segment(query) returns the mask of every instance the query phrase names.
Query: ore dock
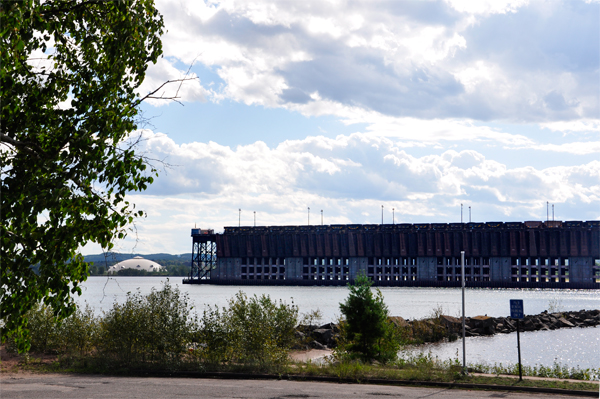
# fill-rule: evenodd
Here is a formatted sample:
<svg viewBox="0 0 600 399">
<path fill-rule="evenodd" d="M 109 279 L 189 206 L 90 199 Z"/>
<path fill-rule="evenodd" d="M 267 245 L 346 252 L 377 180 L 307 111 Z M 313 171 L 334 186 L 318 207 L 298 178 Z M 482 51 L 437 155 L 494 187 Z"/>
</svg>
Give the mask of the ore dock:
<svg viewBox="0 0 600 399">
<path fill-rule="evenodd" d="M 378 286 L 449 287 L 461 286 L 461 251 L 465 253 L 465 277 L 467 287 L 595 289 L 600 288 L 600 221 L 529 221 L 525 222 L 387 224 L 376 225 L 366 224 L 251 227 L 225 227 L 223 233 L 215 234 L 213 230 L 193 229 L 191 234 L 193 249 L 190 274 L 183 280 L 183 284 L 338 286 L 352 282 L 359 273 L 364 273 Z"/>
</svg>

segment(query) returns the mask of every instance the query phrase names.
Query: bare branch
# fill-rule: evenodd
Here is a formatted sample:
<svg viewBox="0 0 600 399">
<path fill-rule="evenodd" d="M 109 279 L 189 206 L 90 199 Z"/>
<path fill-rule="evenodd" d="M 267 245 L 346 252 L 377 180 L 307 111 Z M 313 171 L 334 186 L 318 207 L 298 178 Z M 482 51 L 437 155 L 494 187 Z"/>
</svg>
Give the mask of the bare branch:
<svg viewBox="0 0 600 399">
<path fill-rule="evenodd" d="M 146 99 L 155 99 L 170 100 L 175 101 L 183 106 L 184 104 L 176 99 L 179 98 L 179 93 L 183 84 L 185 81 L 199 79 L 198 77 L 191 78 L 187 76 L 189 75 L 192 67 L 196 60 L 201 54 L 199 54 L 192 62 L 189 66 L 184 76 L 184 78 L 172 80 L 169 80 L 160 85 L 157 89 L 149 93 L 138 101 L 135 105 L 136 106 Z M 163 96 L 157 97 L 153 95 L 160 90 L 164 86 L 171 83 L 175 83 L 179 81 L 179 85 L 174 96 L 170 97 L 165 97 Z"/>
<path fill-rule="evenodd" d="M 170 80 L 164 82 L 157 88 L 135 102 L 134 105 L 136 107 L 142 102 L 147 99 L 153 99 L 170 100 L 175 101 L 183 105 L 180 101 L 177 100 L 178 96 L 179 88 L 175 96 L 165 97 L 163 95 L 159 96 L 153 96 L 165 86 L 172 83 L 180 82 L 180 88 L 183 81 L 195 80 L 199 78 L 195 77 L 193 78 L 185 78 Z"/>
</svg>

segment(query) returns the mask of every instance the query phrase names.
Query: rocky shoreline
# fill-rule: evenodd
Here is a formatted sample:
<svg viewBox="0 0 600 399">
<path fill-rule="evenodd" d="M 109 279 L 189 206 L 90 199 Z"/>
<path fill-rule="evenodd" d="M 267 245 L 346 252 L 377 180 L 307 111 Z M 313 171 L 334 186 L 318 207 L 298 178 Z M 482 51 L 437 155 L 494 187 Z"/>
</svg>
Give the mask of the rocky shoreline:
<svg viewBox="0 0 600 399">
<path fill-rule="evenodd" d="M 446 339 L 453 341 L 462 335 L 462 322 L 461 318 L 443 315 L 437 317 L 410 321 L 398 316 L 389 318 L 399 330 L 404 338 L 411 343 L 437 342 Z M 554 330 L 562 328 L 593 327 L 600 325 L 600 310 L 582 310 L 578 311 L 558 312 L 550 313 L 546 311 L 536 315 L 527 315 L 519 322 L 521 331 L 537 331 Z M 296 345 L 294 349 L 335 349 L 340 330 L 336 323 L 328 323 L 320 326 L 312 325 L 299 325 L 296 330 L 296 336 L 301 344 Z M 490 317 L 486 315 L 465 318 L 465 333 L 466 337 L 489 336 L 500 333 L 511 333 L 516 331 L 517 321 L 509 317 Z"/>
<path fill-rule="evenodd" d="M 578 311 L 549 313 L 545 311 L 537 315 L 526 315 L 523 319 L 519 321 L 519 327 L 520 331 L 540 331 L 555 330 L 561 328 L 586 327 L 591 327 L 600 325 L 600 310 L 582 310 Z M 497 333 L 510 333 L 516 331 L 517 320 L 507 317 L 500 317 L 477 316 L 465 319 L 465 335 L 469 337 L 478 336 L 486 336 L 493 335 Z M 442 322 L 450 332 L 462 333 L 462 319 L 444 315 L 440 317 Z"/>
</svg>

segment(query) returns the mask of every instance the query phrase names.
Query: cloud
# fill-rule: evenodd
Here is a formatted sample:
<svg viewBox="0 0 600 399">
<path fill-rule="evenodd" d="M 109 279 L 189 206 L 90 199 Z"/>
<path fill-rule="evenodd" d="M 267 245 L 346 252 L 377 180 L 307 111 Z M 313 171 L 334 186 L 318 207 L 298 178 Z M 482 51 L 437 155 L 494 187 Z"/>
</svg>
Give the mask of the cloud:
<svg viewBox="0 0 600 399">
<path fill-rule="evenodd" d="M 393 208 L 395 222 L 454 222 L 460 220 L 460 205 L 471 206 L 474 221 L 506 220 L 541 220 L 545 218 L 546 200 L 556 205 L 557 218 L 564 220 L 592 220 L 597 218 L 597 210 L 600 203 L 600 161 L 595 160 L 581 165 L 538 168 L 532 166 L 511 167 L 500 159 L 492 159 L 474 150 L 447 150 L 437 154 L 418 156 L 408 153 L 392 139 L 361 133 L 333 138 L 317 137 L 285 141 L 272 149 L 261 142 L 232 148 L 212 142 L 176 144 L 168 137 L 144 130 L 143 151 L 157 158 L 164 158 L 174 166 L 158 177 L 145 193 L 129 195 L 129 200 L 148 212 L 148 217 L 137 222 L 137 231 L 121 247 L 133 246 L 137 236 L 137 249 L 141 252 L 189 252 L 189 229 L 195 225 L 220 231 L 224 226 L 237 225 L 240 208 L 242 225 L 252 225 L 255 211 L 258 225 L 291 225 L 307 223 L 307 208 L 311 207 L 311 224 L 320 223 L 320 210 L 324 210 L 324 224 L 353 223 L 381 223 L 381 205 L 384 205 L 384 221 L 391 224 Z"/>
<path fill-rule="evenodd" d="M 576 197 L 594 202 L 598 200 L 595 187 L 600 185 L 600 163 L 596 161 L 576 166 L 557 166 L 539 170 L 532 166 L 513 168 L 497 160 L 489 159 L 475 150 L 447 150 L 438 155 L 415 156 L 408 153 L 391 139 L 358 133 L 333 139 L 322 137 L 309 137 L 303 140 L 285 141 L 273 149 L 260 142 L 232 149 L 215 143 L 192 143 L 177 145 L 167 137 L 146 131 L 143 135 L 147 138 L 145 150 L 176 165 L 156 181 L 148 190 L 148 194 L 158 196 L 192 195 L 207 198 L 260 198 L 264 197 L 285 198 L 300 192 L 332 199 L 349 201 L 374 200 L 407 200 L 412 195 L 420 193 L 431 196 L 431 202 L 443 198 L 460 198 L 484 191 L 494 194 L 495 201 L 515 204 L 545 200 L 565 201 Z"/>
<path fill-rule="evenodd" d="M 463 0 L 447 0 L 447 3 L 451 5 L 453 8 L 462 13 L 473 14 L 505 14 L 509 12 L 517 12 L 519 8 L 527 4 L 529 0 L 484 0 L 473 2 L 475 1 Z"/>
<path fill-rule="evenodd" d="M 346 109 L 358 108 L 392 117 L 410 117 L 424 119 L 464 118 L 483 121 L 496 120 L 516 122 L 528 121 L 542 123 L 596 117 L 599 104 L 597 72 L 598 53 L 599 4 L 574 2 L 481 1 L 385 2 L 227 2 L 192 5 L 169 0 L 156 3 L 165 16 L 168 32 L 163 38 L 166 55 L 187 64 L 195 59 L 216 70 L 225 85 L 215 98 L 227 98 L 249 104 L 295 109 L 303 103 L 302 113 L 315 116 L 315 110 L 329 103 L 338 104 L 326 110 L 335 116 L 342 116 Z M 317 92 L 321 100 L 308 100 Z"/>
<path fill-rule="evenodd" d="M 600 132 L 600 119 L 582 119 L 575 121 L 560 121 L 544 123 L 540 124 L 541 127 L 556 132 L 558 131 L 567 133 L 570 132 L 594 132 L 596 133 Z"/>
<path fill-rule="evenodd" d="M 557 219 L 597 220 L 600 203 L 600 164 L 594 155 L 600 152 L 600 103 L 598 69 L 600 62 L 600 3 L 580 1 L 485 1 L 439 0 L 420 2 L 377 1 L 373 2 L 326 1 L 284 2 L 259 0 L 254 2 L 157 0 L 157 6 L 164 15 L 168 31 L 163 37 L 164 59 L 150 67 L 143 91 L 150 91 L 166 80 L 181 77 L 193 61 L 204 66 L 196 71 L 202 78 L 181 87 L 181 101 L 234 102 L 303 115 L 317 127 L 332 119 L 345 125 L 344 132 L 355 132 L 336 136 L 334 126 L 327 124 L 328 137 L 307 135 L 304 139 L 286 140 L 285 117 L 273 146 L 252 138 L 238 147 L 221 145 L 221 136 L 206 142 L 145 131 L 142 150 L 172 164 L 144 194 L 130 195 L 130 200 L 149 213 L 138 225 L 139 244 L 147 252 L 189 252 L 189 229 L 195 225 L 216 229 L 237 224 L 241 208 L 241 224 L 252 225 L 255 211 L 258 225 L 306 224 L 308 206 L 313 224 L 324 210 L 325 223 L 380 223 L 383 204 L 385 222 L 391 222 L 393 209 L 396 222 L 459 222 L 461 203 L 472 208 L 473 220 L 544 220 L 547 200 L 556 205 Z"/>
</svg>

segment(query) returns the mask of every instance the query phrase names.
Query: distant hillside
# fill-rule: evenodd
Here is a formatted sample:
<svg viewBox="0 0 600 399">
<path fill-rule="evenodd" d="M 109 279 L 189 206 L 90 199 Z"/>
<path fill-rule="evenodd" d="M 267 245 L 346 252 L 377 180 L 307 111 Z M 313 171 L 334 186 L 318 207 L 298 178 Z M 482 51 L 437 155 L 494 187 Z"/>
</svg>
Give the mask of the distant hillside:
<svg viewBox="0 0 600 399">
<path fill-rule="evenodd" d="M 105 274 L 109 267 L 119 262 L 139 256 L 156 262 L 165 267 L 165 271 L 160 273 L 161 275 L 176 276 L 186 276 L 190 269 L 192 255 L 191 253 L 175 255 L 163 253 L 153 254 L 131 254 L 115 253 L 111 252 L 106 254 L 90 255 L 84 256 L 85 262 L 93 262 L 89 269 L 90 275 L 101 275 Z M 124 275 L 136 275 L 137 270 L 125 270 L 118 273 Z"/>
<path fill-rule="evenodd" d="M 192 255 L 191 253 L 175 255 L 162 253 L 145 255 L 141 254 L 106 253 L 108 254 L 89 255 L 83 257 L 85 261 L 94 263 L 89 268 L 89 275 L 104 275 L 109 267 L 121 261 L 132 258 L 136 256 L 140 256 L 146 259 L 152 260 L 167 268 L 164 272 L 160 273 L 161 275 L 176 276 L 186 276 L 190 269 Z M 39 274 L 39 264 L 31 265 L 31 269 L 37 274 Z M 122 274 L 127 275 L 126 272 Z"/>
<path fill-rule="evenodd" d="M 151 254 L 133 254 L 127 253 L 127 254 L 112 252 L 106 254 L 88 255 L 84 256 L 85 262 L 92 262 L 96 263 L 105 262 L 112 264 L 128 259 L 134 258 L 136 256 L 140 256 L 146 259 L 154 260 L 159 263 L 162 261 L 191 262 L 192 253 L 190 253 L 175 255 L 163 253 Z"/>
</svg>

